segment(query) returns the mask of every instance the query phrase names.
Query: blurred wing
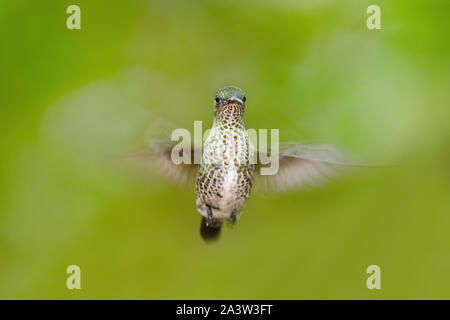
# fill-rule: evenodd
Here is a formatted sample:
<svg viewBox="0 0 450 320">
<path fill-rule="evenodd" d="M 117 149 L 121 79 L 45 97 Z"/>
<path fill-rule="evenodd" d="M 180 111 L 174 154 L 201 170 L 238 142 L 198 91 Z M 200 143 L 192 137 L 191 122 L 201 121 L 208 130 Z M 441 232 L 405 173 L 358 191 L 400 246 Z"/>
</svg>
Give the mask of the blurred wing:
<svg viewBox="0 0 450 320">
<path fill-rule="evenodd" d="M 335 147 L 326 145 L 310 146 L 294 142 L 280 144 L 279 159 L 279 169 L 277 173 L 273 175 L 261 175 L 261 168 L 271 166 L 258 164 L 255 173 L 255 184 L 264 190 L 276 192 L 283 191 L 295 188 L 304 189 L 320 186 L 337 178 L 344 172 L 364 166 L 350 161 L 343 156 Z"/>
<path fill-rule="evenodd" d="M 176 183 L 180 185 L 193 184 L 198 169 L 198 165 L 194 164 L 194 152 L 198 152 L 200 151 L 191 149 L 191 164 L 187 164 L 183 163 L 177 164 L 173 162 L 171 157 L 173 146 L 168 139 L 152 139 L 148 141 L 148 148 L 137 154 L 126 157 L 127 161 L 139 169 L 149 170 L 159 172 L 173 179 Z M 180 156 L 182 156 L 182 151 L 181 149 Z"/>
</svg>

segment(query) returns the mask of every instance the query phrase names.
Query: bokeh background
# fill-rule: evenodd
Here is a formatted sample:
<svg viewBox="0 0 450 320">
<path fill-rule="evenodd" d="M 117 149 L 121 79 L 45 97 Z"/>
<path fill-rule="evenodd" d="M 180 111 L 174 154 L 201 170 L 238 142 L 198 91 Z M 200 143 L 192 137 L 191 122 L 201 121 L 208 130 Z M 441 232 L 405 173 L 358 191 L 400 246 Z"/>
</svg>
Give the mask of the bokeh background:
<svg viewBox="0 0 450 320">
<path fill-rule="evenodd" d="M 450 176 L 449 3 L 445 1 L 322 0 L 186 1 L 24 1 L 0 0 L 0 124 L 1 132 L 0 191 L 0 298 L 121 299 L 338 299 L 450 298 Z M 161 175 L 131 171 L 115 164 L 116 156 L 145 146 L 145 140 L 173 125 L 193 129 L 193 120 L 203 120 L 205 129 L 212 124 L 212 103 L 216 88 L 231 84 L 244 88 L 247 94 L 246 125 L 251 128 L 280 128 L 280 140 L 296 140 L 308 143 L 333 143 L 367 161 L 392 165 L 349 177 L 322 189 L 274 195 L 253 193 L 238 224 L 233 229 L 225 228 L 217 246 L 205 246 L 199 235 L 200 215 L 196 212 L 194 185 L 183 189 Z M 82 267 L 82 290 L 66 290 L 66 268 L 73 263 Z M 366 268 L 374 263 L 382 268 L 381 290 L 366 289 Z M 66 29 L 66 8 L 73 3 L 81 6 L 81 30 Z M 371 4 L 380 5 L 382 30 L 368 30 L 366 8 Z"/>
</svg>

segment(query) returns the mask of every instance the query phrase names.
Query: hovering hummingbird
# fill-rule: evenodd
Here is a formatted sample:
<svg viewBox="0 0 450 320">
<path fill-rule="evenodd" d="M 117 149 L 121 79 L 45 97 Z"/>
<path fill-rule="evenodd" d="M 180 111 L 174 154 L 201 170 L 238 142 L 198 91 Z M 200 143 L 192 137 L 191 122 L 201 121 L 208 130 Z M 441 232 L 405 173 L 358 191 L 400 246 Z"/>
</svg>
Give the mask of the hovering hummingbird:
<svg viewBox="0 0 450 320">
<path fill-rule="evenodd" d="M 167 172 L 178 177 L 182 176 L 191 181 L 196 177 L 196 199 L 197 208 L 202 216 L 200 234 L 206 242 L 217 240 L 224 222 L 229 222 L 232 226 L 241 215 L 244 205 L 249 197 L 254 183 L 265 185 L 270 190 L 280 190 L 295 187 L 303 188 L 313 186 L 334 177 L 343 169 L 357 165 L 345 160 L 337 149 L 331 146 L 309 146 L 294 142 L 280 144 L 279 151 L 276 155 L 279 167 L 278 172 L 273 175 L 262 175 L 260 169 L 265 166 L 259 162 L 253 163 L 256 150 L 251 141 L 244 125 L 244 114 L 246 102 L 246 95 L 242 89 L 232 86 L 228 86 L 219 89 L 214 97 L 214 120 L 212 128 L 203 145 L 203 149 L 200 163 L 180 164 L 175 164 L 171 157 L 173 147 L 169 142 L 154 139 L 149 141 L 149 147 L 146 154 L 156 159 L 158 164 Z M 197 150 L 189 150 L 194 154 Z"/>
</svg>

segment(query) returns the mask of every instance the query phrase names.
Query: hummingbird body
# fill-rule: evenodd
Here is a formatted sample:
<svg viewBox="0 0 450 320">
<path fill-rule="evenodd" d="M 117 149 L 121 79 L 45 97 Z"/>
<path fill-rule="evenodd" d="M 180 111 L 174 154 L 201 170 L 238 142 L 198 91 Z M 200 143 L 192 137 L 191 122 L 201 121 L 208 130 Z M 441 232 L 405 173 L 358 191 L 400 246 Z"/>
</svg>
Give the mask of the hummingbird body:
<svg viewBox="0 0 450 320">
<path fill-rule="evenodd" d="M 250 194 L 255 166 L 249 162 L 254 149 L 247 134 L 243 120 L 245 97 L 241 89 L 233 87 L 226 87 L 218 90 L 215 100 L 215 117 L 213 126 L 204 144 L 202 159 L 196 183 L 197 203 L 198 211 L 203 215 L 202 233 L 207 239 L 210 231 L 217 231 L 209 238 L 216 238 L 223 222 L 227 220 L 233 223 L 239 216 L 244 205 Z"/>
</svg>

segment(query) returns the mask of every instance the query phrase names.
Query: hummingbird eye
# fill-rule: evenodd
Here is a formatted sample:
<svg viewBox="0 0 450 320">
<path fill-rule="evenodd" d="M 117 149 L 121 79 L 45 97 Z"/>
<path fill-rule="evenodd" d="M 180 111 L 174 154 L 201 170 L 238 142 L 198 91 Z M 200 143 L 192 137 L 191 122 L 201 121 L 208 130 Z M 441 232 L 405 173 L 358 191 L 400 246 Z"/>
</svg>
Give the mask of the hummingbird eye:
<svg viewBox="0 0 450 320">
<path fill-rule="evenodd" d="M 243 102 L 245 102 L 246 101 L 246 97 L 244 96 L 243 98 Z"/>
<path fill-rule="evenodd" d="M 215 98 L 215 102 L 218 103 L 219 103 L 220 99 L 219 96 L 216 96 Z"/>
</svg>

